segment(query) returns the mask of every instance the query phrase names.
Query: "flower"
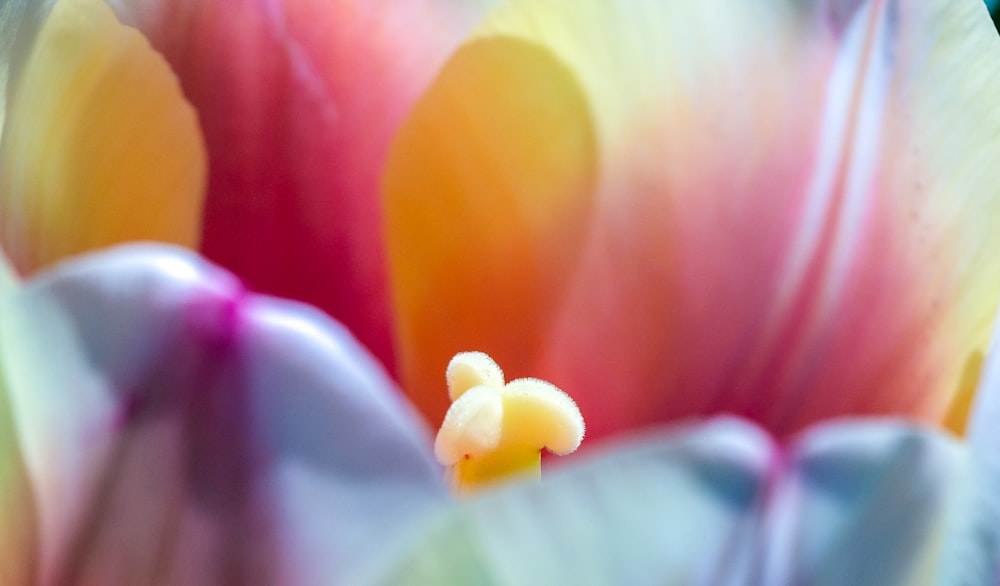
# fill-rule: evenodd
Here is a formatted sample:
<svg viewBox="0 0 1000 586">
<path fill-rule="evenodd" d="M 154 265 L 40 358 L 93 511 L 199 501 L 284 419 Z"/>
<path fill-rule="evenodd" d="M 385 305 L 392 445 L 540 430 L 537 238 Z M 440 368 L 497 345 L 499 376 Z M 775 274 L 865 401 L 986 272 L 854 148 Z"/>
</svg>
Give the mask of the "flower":
<svg viewBox="0 0 1000 586">
<path fill-rule="evenodd" d="M 302 38 L 323 22 L 323 5 L 254 3 L 229 22 L 214 4 L 116 3 L 62 0 L 49 13 L 22 2 L 3 5 L 20 18 L 15 40 L 1 49 L 9 62 L 0 180 L 8 225 L 2 235 L 26 281 L 5 278 L 0 309 L 0 578 L 12 583 L 521 583 L 562 581 L 888 584 L 997 582 L 1000 529 L 995 421 L 1000 405 L 1000 353 L 984 354 L 1000 290 L 990 247 L 996 215 L 986 181 L 998 124 L 987 104 L 996 91 L 989 57 L 1000 41 L 984 32 L 981 6 L 942 0 L 741 4 L 581 0 L 571 14 L 556 1 L 506 2 L 455 52 L 403 122 L 423 83 L 412 81 L 363 149 L 365 164 L 329 181 L 360 192 L 360 266 L 382 257 L 370 197 L 391 139 L 383 189 L 401 378 L 428 414 L 444 396 L 444 351 L 483 348 L 521 374 L 542 375 L 571 390 L 600 434 L 676 417 L 734 412 L 756 420 L 695 420 L 604 444 L 538 484 L 516 483 L 457 502 L 447 493 L 426 429 L 375 359 L 344 328 L 316 309 L 249 293 L 242 281 L 189 251 L 161 246 L 125 247 L 32 270 L 84 245 L 53 252 L 65 236 L 110 243 L 115 230 L 66 213 L 91 214 L 69 188 L 126 201 L 108 160 L 134 155 L 125 175 L 156 193 L 179 193 L 181 217 L 152 216 L 179 243 L 194 247 L 206 164 L 209 202 L 247 184 L 242 141 L 216 142 L 270 126 L 252 92 L 245 110 L 213 92 L 206 71 L 241 71 L 239 59 L 185 51 L 223 30 L 238 47 L 265 29 L 287 57 L 295 87 L 327 86 Z M 164 166 L 158 175 L 142 172 L 149 152 L 129 149 L 135 140 L 100 105 L 104 91 L 122 99 L 122 115 L 164 114 L 145 130 Z M 365 135 L 364 117 L 336 118 L 323 91 L 293 97 L 291 111 Z M 864 413 L 963 419 L 975 399 L 967 441 L 905 419 L 825 420 Z M 76 156 L 78 144 L 51 136 L 85 136 L 89 123 L 102 130 L 101 150 Z M 249 117 L 247 129 L 193 123 L 213 111 Z M 386 321 L 360 310 L 345 314 L 365 336 Z M 381 308 L 381 282 L 362 276 L 337 286 L 373 291 Z M 312 177 L 308 159 L 296 159 L 278 177 Z M 449 52 L 439 47 L 420 69 L 424 82 Z M 75 101 L 50 88 L 94 88 Z M 139 25 L 153 45 L 116 19 Z"/>
</svg>

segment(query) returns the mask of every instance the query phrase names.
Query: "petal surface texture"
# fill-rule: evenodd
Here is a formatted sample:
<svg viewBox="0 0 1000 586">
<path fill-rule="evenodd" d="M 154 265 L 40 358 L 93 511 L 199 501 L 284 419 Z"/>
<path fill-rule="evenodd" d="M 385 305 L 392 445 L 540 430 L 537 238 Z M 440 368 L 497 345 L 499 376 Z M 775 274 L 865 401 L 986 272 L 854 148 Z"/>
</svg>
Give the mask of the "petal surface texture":
<svg viewBox="0 0 1000 586">
<path fill-rule="evenodd" d="M 25 55 L 9 62 L 16 72 L 9 80 L 0 158 L 0 240 L 17 268 L 23 275 L 73 254 L 129 240 L 154 240 L 194 247 L 199 243 L 206 171 L 205 151 L 195 112 L 187 102 L 169 66 L 138 31 L 121 24 L 104 0 L 59 0 L 47 14 L 37 6 L 13 14 L 23 21 L 22 37 L 12 40 L 11 56 Z M 29 38 L 34 22 L 45 16 L 35 36 Z"/>
<path fill-rule="evenodd" d="M 841 414 L 903 414 L 940 421 L 949 410 L 969 358 L 983 349 L 1000 292 L 1000 215 L 995 160 L 1000 154 L 1000 40 L 978 0 L 895 0 L 733 3 L 716 0 L 581 1 L 515 0 L 496 9 L 450 61 L 403 126 L 390 156 L 384 192 L 403 384 L 424 412 L 438 422 L 447 406 L 438 375 L 451 354 L 472 347 L 491 354 L 513 378 L 529 375 L 548 379 L 576 397 L 593 438 L 635 425 L 728 411 L 749 417 L 782 437 L 818 420 Z"/>
<path fill-rule="evenodd" d="M 7 380 L 0 375 L 0 518 L 3 522 L 0 526 L 0 584 L 35 584 L 38 554 L 37 542 L 38 536 L 34 495 L 22 455 L 22 447 L 17 433 Z M 0 306 L 17 285 L 5 272 L 4 267 L 0 267 Z M 4 359 L 0 358 L 0 374 L 5 366 Z M 5 344 L 0 343 L 0 355 L 4 352 Z M 6 261 L 0 257 L 0 265 Z"/>
<path fill-rule="evenodd" d="M 38 577 L 41 584 L 309 584 L 360 583 L 404 542 L 428 511 L 446 499 L 440 467 L 432 459 L 430 434 L 402 401 L 379 365 L 342 327 L 308 306 L 245 294 L 235 278 L 178 248 L 131 246 L 61 265 L 30 282 L 3 307 L 1 332 L 5 355 L 5 381 L 12 397 L 27 468 L 37 502 L 40 552 Z"/>
<path fill-rule="evenodd" d="M 204 253 L 245 280 L 254 290 L 312 303 L 344 322 L 390 369 L 394 368 L 380 202 L 378 194 L 379 176 L 390 140 L 409 108 L 451 51 L 468 34 L 491 0 L 118 0 L 114 2 L 123 19 L 138 26 L 169 61 L 200 116 L 209 152 L 209 188 L 205 210 Z"/>
<path fill-rule="evenodd" d="M 877 584 L 886 586 L 992 584 L 997 577 L 984 550 L 968 546 L 997 537 L 996 527 L 973 534 L 969 520 L 977 511 L 978 476 L 965 447 L 944 434 L 890 421 L 831 424 L 812 429 L 786 451 L 778 449 L 760 429 L 742 422 L 722 420 L 669 432 L 624 444 L 549 476 L 539 484 L 513 485 L 465 502 L 443 514 L 385 579 L 386 584 L 474 583 L 479 584 L 718 584 L 780 586 L 803 584 L 834 586 Z"/>
</svg>

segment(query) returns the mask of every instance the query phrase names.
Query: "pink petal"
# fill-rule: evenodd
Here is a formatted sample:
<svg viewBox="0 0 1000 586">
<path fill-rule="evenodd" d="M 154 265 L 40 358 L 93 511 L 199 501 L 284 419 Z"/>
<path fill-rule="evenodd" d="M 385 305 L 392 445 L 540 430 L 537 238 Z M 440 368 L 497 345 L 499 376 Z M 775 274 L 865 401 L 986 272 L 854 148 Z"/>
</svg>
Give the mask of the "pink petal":
<svg viewBox="0 0 1000 586">
<path fill-rule="evenodd" d="M 418 94 L 449 53 L 477 19 L 489 0 L 450 2 L 439 0 L 207 0 L 127 0 L 116 3 L 122 16 L 139 27 L 170 62 L 199 115 L 209 151 L 210 167 L 203 250 L 207 256 L 243 277 L 253 289 L 315 304 L 343 321 L 390 369 L 394 367 L 378 193 L 379 172 L 392 134 Z"/>
<path fill-rule="evenodd" d="M 552 342 L 549 361 L 564 389 L 586 388 L 580 407 L 603 417 L 591 426 L 596 434 L 626 425 L 720 411 L 747 415 L 782 436 L 818 420 L 843 414 L 903 414 L 941 421 L 957 391 L 967 359 L 984 346 L 1000 293 L 1000 264 L 990 251 L 1000 233 L 999 200 L 981 186 L 993 182 L 993 153 L 1000 156 L 1000 118 L 991 114 L 1000 95 L 996 34 L 978 2 L 875 2 L 818 4 L 807 14 L 790 14 L 778 25 L 796 38 L 795 55 L 746 62 L 720 83 L 709 70 L 685 98 L 695 111 L 685 133 L 664 117 L 662 125 L 636 122 L 625 130 L 644 152 L 660 150 L 662 157 L 625 159 L 619 197 L 607 198 L 589 251 Z M 739 100 L 723 91 L 727 83 L 747 91 Z M 766 40 L 750 38 L 746 47 L 764 49 Z"/>
</svg>

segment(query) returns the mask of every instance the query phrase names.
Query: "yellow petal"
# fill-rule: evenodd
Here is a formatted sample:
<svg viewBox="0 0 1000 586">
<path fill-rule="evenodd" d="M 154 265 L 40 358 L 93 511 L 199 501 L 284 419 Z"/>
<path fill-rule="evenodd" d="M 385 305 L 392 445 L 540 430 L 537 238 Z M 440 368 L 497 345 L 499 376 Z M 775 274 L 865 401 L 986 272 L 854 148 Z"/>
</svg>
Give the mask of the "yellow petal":
<svg viewBox="0 0 1000 586">
<path fill-rule="evenodd" d="M 531 373 L 531 360 L 543 343 L 545 322 L 560 303 L 585 233 L 595 175 L 595 142 L 589 111 L 575 78 L 549 51 L 514 39 L 497 38 L 468 44 L 456 53 L 402 127 L 391 150 L 384 181 L 388 247 L 397 321 L 397 346 L 404 386 L 421 409 L 438 422 L 450 403 L 441 389 L 440 375 L 452 355 L 470 347 L 480 348 L 498 360 L 514 378 Z"/>
<path fill-rule="evenodd" d="M 47 17 L 12 87 L 13 93 L 7 108 L 0 164 L 0 237 L 16 268 L 24 274 L 71 254 L 128 240 L 157 240 L 192 247 L 198 245 L 206 172 L 206 155 L 195 113 L 183 97 L 172 71 L 138 31 L 121 25 L 103 0 L 60 0 Z"/>
</svg>

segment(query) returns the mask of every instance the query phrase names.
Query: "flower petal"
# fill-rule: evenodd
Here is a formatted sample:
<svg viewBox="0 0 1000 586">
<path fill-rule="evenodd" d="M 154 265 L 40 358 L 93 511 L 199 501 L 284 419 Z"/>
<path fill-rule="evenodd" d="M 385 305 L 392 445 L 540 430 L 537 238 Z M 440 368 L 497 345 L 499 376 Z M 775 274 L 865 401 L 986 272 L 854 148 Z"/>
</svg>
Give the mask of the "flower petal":
<svg viewBox="0 0 1000 586">
<path fill-rule="evenodd" d="M 555 312 L 566 296 L 565 288 L 579 255 L 590 219 L 595 178 L 596 143 L 590 113 L 578 82 L 560 61 L 543 48 L 515 40 L 501 38 L 468 44 L 458 51 L 417 105 L 395 140 L 385 173 L 384 186 L 388 248 L 390 254 L 401 378 L 410 397 L 432 418 L 439 421 L 449 406 L 443 375 L 452 355 L 471 349 L 482 350 L 504 365 L 509 379 L 538 374 L 529 368 L 544 347 Z"/>
<path fill-rule="evenodd" d="M 37 518 L 35 504 L 16 429 L 9 400 L 6 381 L 0 378 L 0 519 L 4 520 L 0 528 L 0 584 L 35 584 L 38 543 Z"/>
<path fill-rule="evenodd" d="M 6 114 L 9 82 L 12 76 L 16 78 L 16 71 L 24 59 L 24 52 L 36 35 L 49 9 L 50 0 L 6 0 L 0 7 L 0 136 L 1 138 Z"/>
<path fill-rule="evenodd" d="M 981 475 L 966 445 L 946 435 L 897 422 L 873 420 L 832 424 L 809 430 L 791 452 L 782 481 L 771 494 L 765 532 L 768 553 L 763 571 L 763 584 L 816 584 L 849 586 L 856 584 L 991 584 L 998 576 L 988 552 L 980 548 L 979 540 L 1000 535 L 1000 526 L 986 527 L 979 534 L 968 531 L 974 516 L 982 513 Z"/>
<path fill-rule="evenodd" d="M 439 517 L 383 582 L 393 584 L 427 583 L 562 584 L 810 584 L 837 585 L 992 584 L 999 575 L 975 539 L 997 537 L 997 526 L 977 534 L 963 531 L 975 508 L 976 471 L 964 446 L 946 435 L 892 421 L 848 422 L 811 430 L 786 452 L 779 449 L 757 428 L 741 422 L 723 420 L 681 429 L 620 445 L 599 456 L 548 476 L 541 484 L 515 485 L 468 501 Z"/>
<path fill-rule="evenodd" d="M 492 0 L 306 0 L 290 2 L 267 0 L 120 0 L 115 3 L 123 18 L 138 25 L 167 58 L 201 117 L 209 152 L 210 167 L 203 250 L 208 257 L 239 274 L 253 289 L 315 304 L 344 322 L 390 369 L 394 367 L 378 182 L 390 138 L 420 91 Z"/>
<path fill-rule="evenodd" d="M 507 185 L 532 202 L 514 169 L 496 174 L 496 165 L 522 144 L 505 136 L 463 143 L 463 151 L 436 149 L 436 132 L 472 137 L 476 127 L 458 115 L 442 116 L 418 138 L 393 151 L 396 168 L 416 163 L 442 170 L 437 191 L 402 185 L 403 195 L 389 193 L 389 213 L 402 200 L 412 221 L 389 233 L 400 323 L 404 385 L 427 413 L 439 418 L 440 406 L 429 401 L 431 375 L 408 370 L 410 364 L 441 366 L 430 325 L 418 328 L 406 324 L 442 324 L 436 334 L 489 352 L 514 373 L 544 377 L 576 397 L 594 438 L 627 427 L 698 414 L 738 412 L 784 437 L 818 420 L 842 414 L 895 413 L 941 420 L 949 409 L 968 359 L 982 348 L 1000 295 L 999 208 L 992 188 L 1000 143 L 1000 43 L 979 0 L 884 0 L 736 3 L 584 0 L 570 6 L 555 0 L 513 0 L 492 13 L 463 52 L 484 44 L 507 45 L 535 55 L 516 65 L 521 73 L 554 61 L 578 89 L 557 98 L 569 109 L 589 112 L 586 120 L 544 133 L 548 144 L 572 143 L 585 123 L 594 130 L 597 156 L 571 176 L 587 178 L 564 206 L 578 214 L 538 213 L 530 231 L 514 221 L 511 239 L 533 243 L 515 251 L 504 279 L 494 279 L 493 263 L 469 236 L 452 238 L 453 221 L 416 231 L 436 210 L 463 201 L 462 226 L 481 226 L 497 216 L 498 205 L 482 195 L 485 183 Z M 555 107 L 526 104 L 515 96 L 535 91 L 533 78 L 511 75 L 507 91 L 425 96 L 450 111 L 504 112 L 519 104 L 525 126 L 547 127 Z M 463 266 L 460 280 L 450 281 L 426 267 Z M 531 310 L 531 320 L 510 317 L 508 298 Z M 523 345 L 515 355 L 489 347 L 497 342 Z M 512 124 L 509 134 L 528 142 L 532 131 Z M 394 267 L 423 269 L 422 281 Z M 541 285 L 529 269 L 540 265 Z M 460 50 L 444 74 L 462 59 Z"/>
<path fill-rule="evenodd" d="M 980 491 L 985 502 L 970 522 L 969 534 L 977 538 L 975 542 L 990 555 L 988 568 L 993 569 L 1000 567 L 1000 537 L 996 533 L 996 528 L 1000 526 L 1000 493 L 995 487 L 1000 486 L 1000 404 L 1000 318 L 994 325 L 990 350 L 983 362 L 977 385 L 968 428 L 968 441 L 974 458 L 984 480 Z"/>
<path fill-rule="evenodd" d="M 735 421 L 725 421 L 661 435 L 652 441 L 628 444 L 589 462 L 547 475 L 541 484 L 526 483 L 474 497 L 439 517 L 385 580 L 386 584 L 654 584 L 739 583 L 753 559 L 742 557 L 755 530 L 753 512 L 766 482 L 770 447 L 768 438 L 752 427 Z"/>
<path fill-rule="evenodd" d="M 104 0 L 62 0 L 56 3 L 25 51 L 25 59 L 10 82 L 0 158 L 0 239 L 19 272 L 28 273 L 69 255 L 128 240 L 155 240 L 195 247 L 199 240 L 205 172 L 205 155 L 196 115 L 184 98 L 169 67 L 138 32 L 120 24 Z M 27 29 L 38 13 L 23 13 Z"/>
<path fill-rule="evenodd" d="M 394 552 L 427 512 L 446 498 L 441 469 L 433 461 L 430 436 L 398 399 L 388 378 L 343 328 L 309 307 L 246 294 L 234 278 L 182 250 L 159 247 L 126 247 L 63 265 L 28 284 L 3 307 L 1 331 L 6 371 L 27 466 L 38 503 L 41 583 L 137 584 L 144 583 L 207 584 L 261 582 L 281 584 L 355 583 Z"/>
</svg>

